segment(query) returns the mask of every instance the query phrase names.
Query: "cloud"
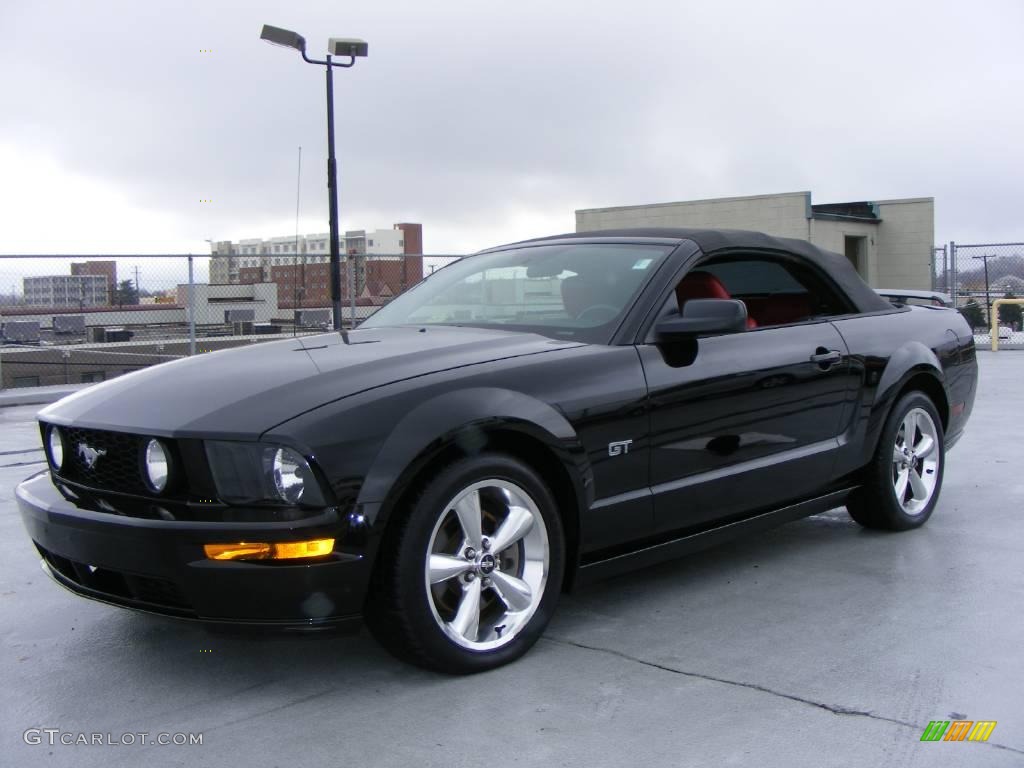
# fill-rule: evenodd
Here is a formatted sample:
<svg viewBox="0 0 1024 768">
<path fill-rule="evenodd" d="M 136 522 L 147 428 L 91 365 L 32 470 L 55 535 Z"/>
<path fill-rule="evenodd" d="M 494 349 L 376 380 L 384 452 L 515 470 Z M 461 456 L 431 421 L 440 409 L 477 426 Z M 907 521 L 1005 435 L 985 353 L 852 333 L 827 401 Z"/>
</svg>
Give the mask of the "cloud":
<svg viewBox="0 0 1024 768">
<path fill-rule="evenodd" d="M 983 12 L 956 2 L 864 2 L 841 5 L 789 0 L 774 3 L 552 2 L 310 2 L 296 8 L 268 2 L 185 2 L 143 3 L 35 3 L 1 11 L 0 23 L 16 32 L 0 54 L 6 99 L 17 107 L 0 126 L 0 143 L 33 162 L 11 164 L 7 185 L 26 187 L 45 169 L 50 185 L 105 190 L 84 205 L 104 211 L 80 230 L 82 247 L 116 242 L 123 232 L 150 233 L 151 241 L 202 247 L 204 238 L 229 239 L 294 232 L 297 147 L 303 146 L 300 229 L 326 231 L 324 87 L 323 73 L 287 50 L 257 39 L 264 22 L 300 30 L 318 57 L 329 35 L 366 37 L 371 55 L 335 77 L 342 228 L 376 228 L 407 220 L 423 221 L 427 251 L 462 251 L 572 228 L 575 208 L 811 189 L 816 202 L 935 195 L 938 241 L 1022 239 L 1014 214 L 1022 192 L 1024 108 L 1019 103 L 1024 60 L 1016 38 L 1024 13 L 1016 0 L 987 3 Z M 65 215 L 71 200 L 8 221 L 4 249 L 36 237 L 40 216 Z"/>
</svg>

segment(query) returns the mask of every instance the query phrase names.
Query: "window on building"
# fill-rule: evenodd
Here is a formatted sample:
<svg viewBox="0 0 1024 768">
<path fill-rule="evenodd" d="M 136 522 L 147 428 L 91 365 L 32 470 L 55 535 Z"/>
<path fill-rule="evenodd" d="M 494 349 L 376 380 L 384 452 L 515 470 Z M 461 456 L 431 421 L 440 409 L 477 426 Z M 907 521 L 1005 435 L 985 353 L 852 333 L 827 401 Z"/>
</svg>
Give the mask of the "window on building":
<svg viewBox="0 0 1024 768">
<path fill-rule="evenodd" d="M 84 383 L 90 383 L 101 382 L 105 380 L 104 372 L 100 371 L 95 371 L 91 372 L 81 372 L 81 381 Z"/>
<path fill-rule="evenodd" d="M 373 247 L 374 243 L 375 242 L 371 239 L 367 241 L 368 247 Z"/>
<path fill-rule="evenodd" d="M 13 387 L 36 387 L 40 385 L 40 381 L 39 376 L 15 376 L 13 380 Z"/>
</svg>

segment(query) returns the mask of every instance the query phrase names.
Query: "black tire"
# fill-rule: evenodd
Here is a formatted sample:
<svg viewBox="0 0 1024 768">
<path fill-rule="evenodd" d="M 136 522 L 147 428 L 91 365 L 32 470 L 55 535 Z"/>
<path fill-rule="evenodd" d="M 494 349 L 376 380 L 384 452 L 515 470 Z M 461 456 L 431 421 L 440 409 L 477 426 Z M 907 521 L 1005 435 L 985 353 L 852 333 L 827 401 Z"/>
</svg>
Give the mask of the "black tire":
<svg viewBox="0 0 1024 768">
<path fill-rule="evenodd" d="M 847 501 L 848 512 L 855 521 L 866 528 L 896 531 L 902 531 L 920 527 L 929 519 L 939 498 L 945 466 L 945 449 L 942 422 L 931 399 L 921 391 L 912 391 L 900 398 L 889 414 L 870 464 L 866 467 L 863 485 L 854 492 Z M 901 470 L 894 455 L 900 448 L 900 442 L 905 440 L 904 422 L 912 412 L 916 414 L 922 411 L 928 414 L 931 423 L 924 426 L 919 425 L 916 434 L 923 435 L 925 427 L 934 433 L 934 454 L 929 454 L 928 465 L 924 458 L 909 462 L 908 469 L 917 473 L 917 477 L 934 484 L 930 494 L 918 501 L 913 498 L 915 492 L 910 483 L 904 492 L 904 499 L 910 497 L 908 502 L 901 503 L 896 484 Z M 929 465 L 933 457 L 937 464 L 929 470 Z"/>
<path fill-rule="evenodd" d="M 397 510 L 382 543 L 364 612 L 368 626 L 379 642 L 397 657 L 422 667 L 453 674 L 475 673 L 501 666 L 519 658 L 539 639 L 554 611 L 563 582 L 565 557 L 563 530 L 554 498 L 538 474 L 525 463 L 505 454 L 483 454 L 462 459 L 448 466 L 426 484 L 407 508 Z M 443 526 L 451 526 L 454 513 L 447 506 L 465 490 L 485 481 L 510 483 L 527 493 L 540 515 L 532 515 L 531 534 L 520 539 L 525 548 L 527 539 L 546 534 L 548 558 L 547 574 L 529 618 L 514 629 L 514 636 L 502 638 L 500 625 L 495 627 L 500 647 L 481 650 L 462 646 L 441 627 L 445 622 L 426 578 L 427 554 Z M 481 587 L 481 605 L 489 599 L 492 610 L 502 610 L 506 603 L 500 600 L 497 589 Z M 444 588 L 458 592 L 470 586 L 464 573 Z M 484 541 L 496 532 L 487 528 L 497 524 L 484 516 Z M 481 585 L 491 581 L 478 569 L 474 574 Z M 487 502 L 484 495 L 479 496 L 481 509 L 494 500 Z M 479 493 L 495 493 L 489 487 Z M 543 524 L 543 532 L 532 529 Z"/>
</svg>

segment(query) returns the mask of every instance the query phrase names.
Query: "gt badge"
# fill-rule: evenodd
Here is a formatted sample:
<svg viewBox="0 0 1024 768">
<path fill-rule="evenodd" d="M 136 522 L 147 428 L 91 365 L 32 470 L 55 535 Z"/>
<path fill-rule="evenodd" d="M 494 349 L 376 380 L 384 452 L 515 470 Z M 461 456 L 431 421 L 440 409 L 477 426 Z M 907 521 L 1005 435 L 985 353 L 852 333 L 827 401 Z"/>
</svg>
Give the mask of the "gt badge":
<svg viewBox="0 0 1024 768">
<path fill-rule="evenodd" d="M 612 442 L 608 444 L 608 456 L 618 456 L 624 454 L 628 454 L 630 446 L 633 441 L 631 440 L 620 441 Z"/>
</svg>

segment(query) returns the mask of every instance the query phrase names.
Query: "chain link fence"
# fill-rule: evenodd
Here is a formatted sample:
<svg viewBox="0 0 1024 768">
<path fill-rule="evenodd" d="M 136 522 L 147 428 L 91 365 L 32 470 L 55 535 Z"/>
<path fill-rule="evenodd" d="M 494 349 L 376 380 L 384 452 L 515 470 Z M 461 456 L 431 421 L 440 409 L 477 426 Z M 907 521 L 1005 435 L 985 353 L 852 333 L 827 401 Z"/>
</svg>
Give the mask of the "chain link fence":
<svg viewBox="0 0 1024 768">
<path fill-rule="evenodd" d="M 994 300 L 1002 298 L 1024 298 L 1024 243 L 962 244 L 952 242 L 947 246 L 933 249 L 933 287 L 951 295 L 956 306 L 975 331 L 976 344 L 988 346 L 991 342 L 991 305 Z M 1021 307 L 1013 305 L 999 307 L 998 328 L 1000 345 L 1024 345 L 1024 330 Z"/>
<path fill-rule="evenodd" d="M 140 255 L 107 257 L 91 255 L 0 256 L 0 389 L 98 382 L 161 362 L 225 348 L 327 331 L 333 327 L 330 266 L 327 254 L 276 254 L 247 256 Z M 341 257 L 341 327 L 352 328 L 433 271 L 459 259 L 461 255 L 389 255 L 367 254 Z"/>
<path fill-rule="evenodd" d="M 195 256 L 184 254 L 117 256 L 78 255 L 0 256 L 0 389 L 97 382 L 161 362 L 230 347 L 323 332 L 333 327 L 329 257 L 325 254 L 276 254 Z M 990 344 L 990 306 L 994 299 L 1024 297 L 1024 243 L 950 244 L 932 249 L 932 289 L 949 294 L 973 328 L 978 345 Z M 341 257 L 341 327 L 353 328 L 431 272 L 458 259 L 461 255 L 352 254 Z M 1021 306 L 1001 306 L 998 325 L 1001 345 L 1024 345 Z"/>
<path fill-rule="evenodd" d="M 948 246 L 944 245 L 940 247 L 933 247 L 932 251 L 931 290 L 948 294 L 952 294 L 950 277 L 951 273 L 949 262 L 949 251 Z"/>
</svg>

